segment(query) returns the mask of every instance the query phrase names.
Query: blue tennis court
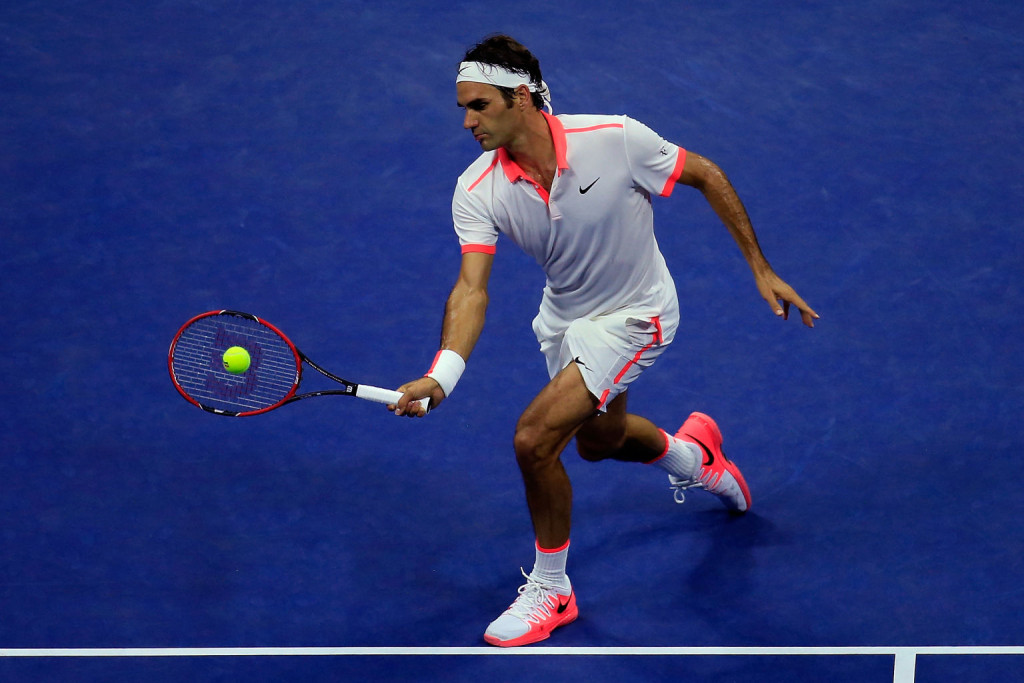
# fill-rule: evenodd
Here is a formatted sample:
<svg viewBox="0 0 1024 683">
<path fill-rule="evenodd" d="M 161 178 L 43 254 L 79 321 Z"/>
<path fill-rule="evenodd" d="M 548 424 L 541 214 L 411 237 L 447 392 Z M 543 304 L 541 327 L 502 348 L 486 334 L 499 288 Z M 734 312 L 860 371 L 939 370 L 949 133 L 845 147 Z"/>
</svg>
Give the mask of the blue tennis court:
<svg viewBox="0 0 1024 683">
<path fill-rule="evenodd" d="M 8 331 L 1 346 L 0 679 L 11 680 L 595 680 L 934 682 L 1024 680 L 1024 459 L 1024 317 L 1020 305 L 1024 280 L 1024 6 L 1000 1 L 624 3 L 601 0 L 538 6 L 502 3 L 228 2 L 17 0 L 0 7 L 0 308 Z M 758 295 L 742 257 L 699 193 L 681 189 L 655 204 L 658 239 L 678 284 L 684 319 L 674 344 L 630 392 L 630 408 L 673 432 L 693 409 L 714 415 L 753 492 L 753 511 L 737 519 L 697 492 L 677 507 L 662 471 L 564 456 L 576 492 L 570 573 L 581 617 L 538 646 L 500 652 L 481 641 L 485 625 L 506 607 L 533 560 L 533 537 L 510 439 L 517 416 L 548 378 L 530 326 L 544 282 L 540 269 L 508 241 L 499 242 L 486 329 L 456 393 L 424 420 L 400 420 L 368 402 L 321 397 L 252 418 L 218 418 L 184 402 L 167 377 L 167 347 L 177 328 L 194 314 L 224 308 L 253 312 L 280 327 L 315 361 L 352 380 L 393 387 L 426 370 L 436 350 L 443 306 L 460 261 L 449 210 L 455 178 L 479 153 L 455 106 L 454 69 L 468 46 L 497 30 L 514 35 L 539 56 L 557 113 L 625 113 L 722 166 L 743 198 L 771 264 L 822 316 L 814 330 L 776 319 Z"/>
</svg>

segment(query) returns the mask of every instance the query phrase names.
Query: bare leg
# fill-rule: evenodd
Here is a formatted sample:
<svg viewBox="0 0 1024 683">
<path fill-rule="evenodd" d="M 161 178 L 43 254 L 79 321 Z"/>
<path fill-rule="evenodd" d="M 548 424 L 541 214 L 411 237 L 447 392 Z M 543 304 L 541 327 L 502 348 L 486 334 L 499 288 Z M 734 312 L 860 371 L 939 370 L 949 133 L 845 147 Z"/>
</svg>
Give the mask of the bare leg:
<svg viewBox="0 0 1024 683">
<path fill-rule="evenodd" d="M 552 549 L 564 545 L 569 538 L 571 523 L 572 490 L 570 481 L 560 459 L 561 452 L 583 424 L 588 422 L 595 415 L 597 400 L 588 392 L 576 364 L 570 364 L 549 383 L 528 406 L 518 422 L 514 442 L 516 456 L 524 481 L 527 501 L 537 540 L 541 547 Z"/>
<path fill-rule="evenodd" d="M 612 459 L 628 462 L 651 462 L 663 454 L 666 447 L 665 437 L 657 426 L 645 418 L 626 412 L 627 393 L 623 392 L 607 405 L 606 413 L 598 415 L 584 424 L 576 435 L 577 449 L 581 457 L 589 461 Z"/>
</svg>

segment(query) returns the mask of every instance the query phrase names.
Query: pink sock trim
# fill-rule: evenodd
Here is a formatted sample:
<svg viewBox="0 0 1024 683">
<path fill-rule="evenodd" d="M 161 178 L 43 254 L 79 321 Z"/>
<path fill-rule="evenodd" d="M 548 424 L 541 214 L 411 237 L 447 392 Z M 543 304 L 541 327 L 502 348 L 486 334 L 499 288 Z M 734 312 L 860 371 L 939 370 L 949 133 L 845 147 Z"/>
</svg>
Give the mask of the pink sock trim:
<svg viewBox="0 0 1024 683">
<path fill-rule="evenodd" d="M 665 438 L 665 447 L 662 453 L 656 457 L 651 460 L 644 463 L 649 465 L 655 463 L 664 458 L 667 454 L 671 443 L 670 439 L 671 437 L 663 430 L 659 429 Z"/>
<path fill-rule="evenodd" d="M 562 546 L 556 549 L 545 549 L 541 547 L 539 541 L 536 541 L 536 546 L 537 550 L 543 553 L 548 554 L 553 554 L 561 552 L 567 549 L 571 543 L 568 539 Z"/>
</svg>

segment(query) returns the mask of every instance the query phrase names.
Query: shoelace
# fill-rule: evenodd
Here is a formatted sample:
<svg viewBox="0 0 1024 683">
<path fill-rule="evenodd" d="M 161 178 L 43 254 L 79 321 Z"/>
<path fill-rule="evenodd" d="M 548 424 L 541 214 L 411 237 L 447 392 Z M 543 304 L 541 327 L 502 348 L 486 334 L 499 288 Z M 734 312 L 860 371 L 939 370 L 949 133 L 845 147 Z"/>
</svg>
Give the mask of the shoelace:
<svg viewBox="0 0 1024 683">
<path fill-rule="evenodd" d="M 716 488 L 722 480 L 721 474 L 716 478 L 716 472 L 711 469 L 701 468 L 698 472 L 696 478 L 692 479 L 682 479 L 671 475 L 670 486 L 674 491 L 673 496 L 676 503 L 681 504 L 685 503 L 685 496 L 684 491 L 691 488 L 698 488 L 707 490 L 716 494 Z"/>
<path fill-rule="evenodd" d="M 528 574 L 521 567 L 521 572 L 528 582 L 518 588 L 519 596 L 507 611 L 511 615 L 524 620 L 539 623 L 541 618 L 538 612 L 542 612 L 544 617 L 551 617 L 552 604 L 547 600 L 549 594 L 555 592 L 554 588 L 538 581 Z"/>
<path fill-rule="evenodd" d="M 676 503 L 681 504 L 685 503 L 685 496 L 684 491 L 691 488 L 700 488 L 721 495 L 721 489 L 717 488 L 724 478 L 724 472 L 717 472 L 713 470 L 702 467 L 695 479 L 688 479 L 686 480 L 670 475 L 670 488 L 674 490 L 673 496 Z"/>
<path fill-rule="evenodd" d="M 706 488 L 703 482 L 695 480 L 679 480 L 677 481 L 670 481 L 670 487 L 673 491 L 673 498 L 677 504 L 685 504 L 685 491 L 692 488 Z"/>
</svg>

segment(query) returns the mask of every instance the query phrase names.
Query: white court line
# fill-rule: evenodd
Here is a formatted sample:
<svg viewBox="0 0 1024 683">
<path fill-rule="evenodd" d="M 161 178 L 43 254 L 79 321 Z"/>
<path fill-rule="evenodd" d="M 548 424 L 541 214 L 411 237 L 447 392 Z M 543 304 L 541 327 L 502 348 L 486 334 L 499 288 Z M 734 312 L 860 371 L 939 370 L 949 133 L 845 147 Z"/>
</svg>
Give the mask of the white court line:
<svg viewBox="0 0 1024 683">
<path fill-rule="evenodd" d="M 1024 646 L 930 646 L 908 647 L 864 646 L 836 647 L 543 647 L 501 648 L 477 646 L 471 647 L 269 647 L 85 648 L 0 648 L 0 657 L 151 657 L 334 656 L 567 656 L 857 656 L 896 656 L 898 665 L 912 668 L 918 655 L 1024 655 Z"/>
<path fill-rule="evenodd" d="M 593 647 L 545 647 L 501 648 L 479 647 L 321 647 L 294 648 L 272 647 L 238 648 L 29 648 L 0 648 L 0 657 L 153 657 L 328 656 L 527 656 L 531 655 L 564 656 L 894 656 L 893 683 L 915 683 L 917 655 L 1024 655 L 1024 647 L 1013 646 L 891 647 Z"/>
<path fill-rule="evenodd" d="M 895 656 L 893 683 L 914 683 L 916 675 L 916 653 L 897 653 Z"/>
</svg>

